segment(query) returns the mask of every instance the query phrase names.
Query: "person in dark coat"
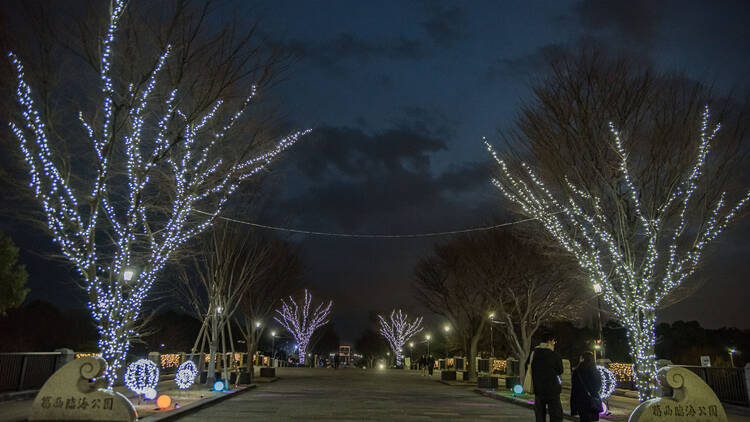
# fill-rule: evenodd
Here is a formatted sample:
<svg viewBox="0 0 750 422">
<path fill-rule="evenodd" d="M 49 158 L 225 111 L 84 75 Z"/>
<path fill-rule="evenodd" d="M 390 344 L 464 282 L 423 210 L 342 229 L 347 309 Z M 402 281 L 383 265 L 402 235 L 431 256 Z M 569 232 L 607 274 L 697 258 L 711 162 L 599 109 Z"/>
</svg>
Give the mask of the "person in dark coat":
<svg viewBox="0 0 750 422">
<path fill-rule="evenodd" d="M 580 415 L 580 422 L 598 421 L 601 409 L 595 409 L 593 398 L 600 401 L 601 375 L 596 366 L 593 353 L 589 352 L 585 352 L 581 355 L 579 364 L 572 373 L 572 385 L 570 402 L 571 412 L 571 416 Z"/>
<path fill-rule="evenodd" d="M 434 367 L 435 360 L 432 355 L 428 355 L 430 356 L 427 359 L 427 367 L 429 375 L 431 376 L 433 375 Z"/>
<path fill-rule="evenodd" d="M 420 359 L 419 360 L 419 369 L 421 370 L 421 374 L 423 377 L 426 373 L 427 368 L 426 361 L 427 359 L 425 355 L 422 355 Z"/>
<path fill-rule="evenodd" d="M 526 361 L 525 365 L 526 371 L 530 370 L 532 379 L 535 398 L 534 403 L 534 408 L 537 422 L 546 422 L 546 414 L 550 415 L 550 422 L 562 422 L 563 414 L 560 397 L 561 391 L 561 376 L 563 372 L 562 358 L 554 349 L 556 341 L 554 335 L 548 333 L 542 337 L 543 342 L 538 345 Z"/>
</svg>

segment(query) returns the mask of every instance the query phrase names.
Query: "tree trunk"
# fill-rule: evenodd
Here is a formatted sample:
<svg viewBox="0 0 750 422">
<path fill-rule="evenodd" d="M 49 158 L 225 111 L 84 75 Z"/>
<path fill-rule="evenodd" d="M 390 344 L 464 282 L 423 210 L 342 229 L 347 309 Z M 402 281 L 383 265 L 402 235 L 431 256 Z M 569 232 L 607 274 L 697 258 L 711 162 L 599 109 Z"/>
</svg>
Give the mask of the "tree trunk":
<svg viewBox="0 0 750 422">
<path fill-rule="evenodd" d="M 108 321 L 100 321 L 97 328 L 100 336 L 100 350 L 102 353 L 102 358 L 106 361 L 107 367 L 105 374 L 109 389 L 111 389 L 118 377 L 129 348 L 129 343 L 127 331 L 122 323 L 118 324 L 114 324 Z"/>
<path fill-rule="evenodd" d="M 476 359 L 478 344 L 481 334 L 476 334 L 472 339 L 470 343 L 468 361 L 468 381 L 476 381 L 477 377 Z"/>
<path fill-rule="evenodd" d="M 257 350 L 257 344 L 252 340 L 251 335 L 245 339 L 247 346 L 247 372 L 249 377 L 249 381 L 248 383 L 252 384 L 254 377 L 254 361 L 253 357 Z"/>
<path fill-rule="evenodd" d="M 643 401 L 654 397 L 658 387 L 658 382 L 656 376 L 656 361 L 654 352 L 655 344 L 655 313 L 648 310 L 646 311 L 637 311 L 636 315 L 623 319 L 626 323 L 628 338 L 631 348 L 631 353 L 634 363 L 633 367 L 636 386 L 639 392 L 639 399 Z"/>
<path fill-rule="evenodd" d="M 215 361 L 217 351 L 218 335 L 218 326 L 215 316 L 212 316 L 211 329 L 209 337 L 209 363 L 208 365 L 206 382 L 209 386 L 213 385 L 216 380 L 215 375 L 216 362 Z"/>
</svg>

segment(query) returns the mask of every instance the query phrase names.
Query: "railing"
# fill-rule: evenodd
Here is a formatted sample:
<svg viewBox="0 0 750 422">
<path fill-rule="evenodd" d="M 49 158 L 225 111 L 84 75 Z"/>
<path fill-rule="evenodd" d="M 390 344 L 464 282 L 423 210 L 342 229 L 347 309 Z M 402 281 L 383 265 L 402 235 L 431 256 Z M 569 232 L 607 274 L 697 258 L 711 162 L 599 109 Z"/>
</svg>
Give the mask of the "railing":
<svg viewBox="0 0 750 422">
<path fill-rule="evenodd" d="M 41 387 L 57 368 L 58 360 L 61 356 L 61 352 L 51 352 L 43 353 L 0 353 L 0 391 L 4 392 L 37 389 Z"/>
<path fill-rule="evenodd" d="M 748 387 L 746 384 L 745 369 L 741 368 L 721 368 L 713 367 L 685 366 L 685 368 L 691 370 L 704 380 L 712 389 L 721 402 L 745 406 L 750 406 L 750 401 L 748 395 Z"/>
</svg>

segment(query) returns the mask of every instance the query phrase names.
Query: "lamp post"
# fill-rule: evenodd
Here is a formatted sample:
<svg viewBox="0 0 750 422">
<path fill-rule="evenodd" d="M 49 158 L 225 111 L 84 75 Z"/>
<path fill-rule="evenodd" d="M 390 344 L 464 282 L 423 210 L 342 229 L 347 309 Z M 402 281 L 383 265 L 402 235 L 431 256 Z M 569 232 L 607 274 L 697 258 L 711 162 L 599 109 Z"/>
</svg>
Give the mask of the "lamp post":
<svg viewBox="0 0 750 422">
<path fill-rule="evenodd" d="M 425 339 L 426 339 L 427 347 L 427 355 L 429 358 L 430 354 L 430 344 L 431 336 L 430 334 L 426 334 Z"/>
<path fill-rule="evenodd" d="M 448 352 L 447 354 L 448 348 L 448 334 L 450 331 L 450 327 L 449 325 L 445 325 L 444 327 L 445 337 L 445 354 L 446 364 L 446 368 L 447 370 L 447 366 Z"/>
<path fill-rule="evenodd" d="M 276 332 L 274 331 L 271 332 L 272 342 L 272 357 L 270 358 L 274 359 L 275 357 L 275 340 Z M 271 363 L 272 365 L 272 362 Z"/>
<path fill-rule="evenodd" d="M 737 352 L 735 348 L 730 348 L 728 351 L 730 358 L 731 367 L 734 368 L 734 366 L 733 355 Z"/>
<path fill-rule="evenodd" d="M 409 343 L 410 351 L 410 365 L 409 369 L 411 369 L 412 361 L 413 358 L 412 358 L 414 343 L 412 342 Z"/>
<path fill-rule="evenodd" d="M 493 331 L 494 319 L 495 315 L 494 313 L 490 313 L 489 317 L 490 321 L 490 327 L 491 341 L 490 339 L 491 347 L 491 357 L 495 358 L 494 357 L 494 346 Z"/>
<path fill-rule="evenodd" d="M 596 345 L 594 354 L 595 356 L 595 362 L 596 360 L 596 351 L 599 350 L 600 352 L 600 356 L 603 360 L 604 356 L 603 350 L 601 347 L 603 343 L 603 333 L 601 317 L 602 310 L 601 303 L 601 298 L 603 289 L 601 284 L 597 283 L 593 283 L 593 289 L 597 296 L 597 305 L 598 313 L 597 311 L 598 325 L 599 337 L 597 345 Z"/>
</svg>

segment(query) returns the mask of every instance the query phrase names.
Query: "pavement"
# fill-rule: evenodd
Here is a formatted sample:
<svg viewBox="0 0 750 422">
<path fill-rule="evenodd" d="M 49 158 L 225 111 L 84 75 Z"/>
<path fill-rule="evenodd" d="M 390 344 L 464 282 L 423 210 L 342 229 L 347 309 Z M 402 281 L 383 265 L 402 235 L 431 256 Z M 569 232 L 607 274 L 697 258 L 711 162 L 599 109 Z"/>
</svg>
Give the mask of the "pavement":
<svg viewBox="0 0 750 422">
<path fill-rule="evenodd" d="M 179 418 L 179 422 L 200 421 L 243 421 L 254 420 L 271 421 L 308 420 L 343 421 L 348 420 L 369 421 L 486 420 L 529 421 L 534 419 L 533 411 L 514 404 L 492 400 L 474 393 L 472 388 L 448 386 L 437 382 L 437 377 L 423 377 L 416 373 L 400 370 L 366 370 L 350 368 L 342 369 L 278 368 L 279 382 L 259 385 L 255 390 Z"/>
</svg>

